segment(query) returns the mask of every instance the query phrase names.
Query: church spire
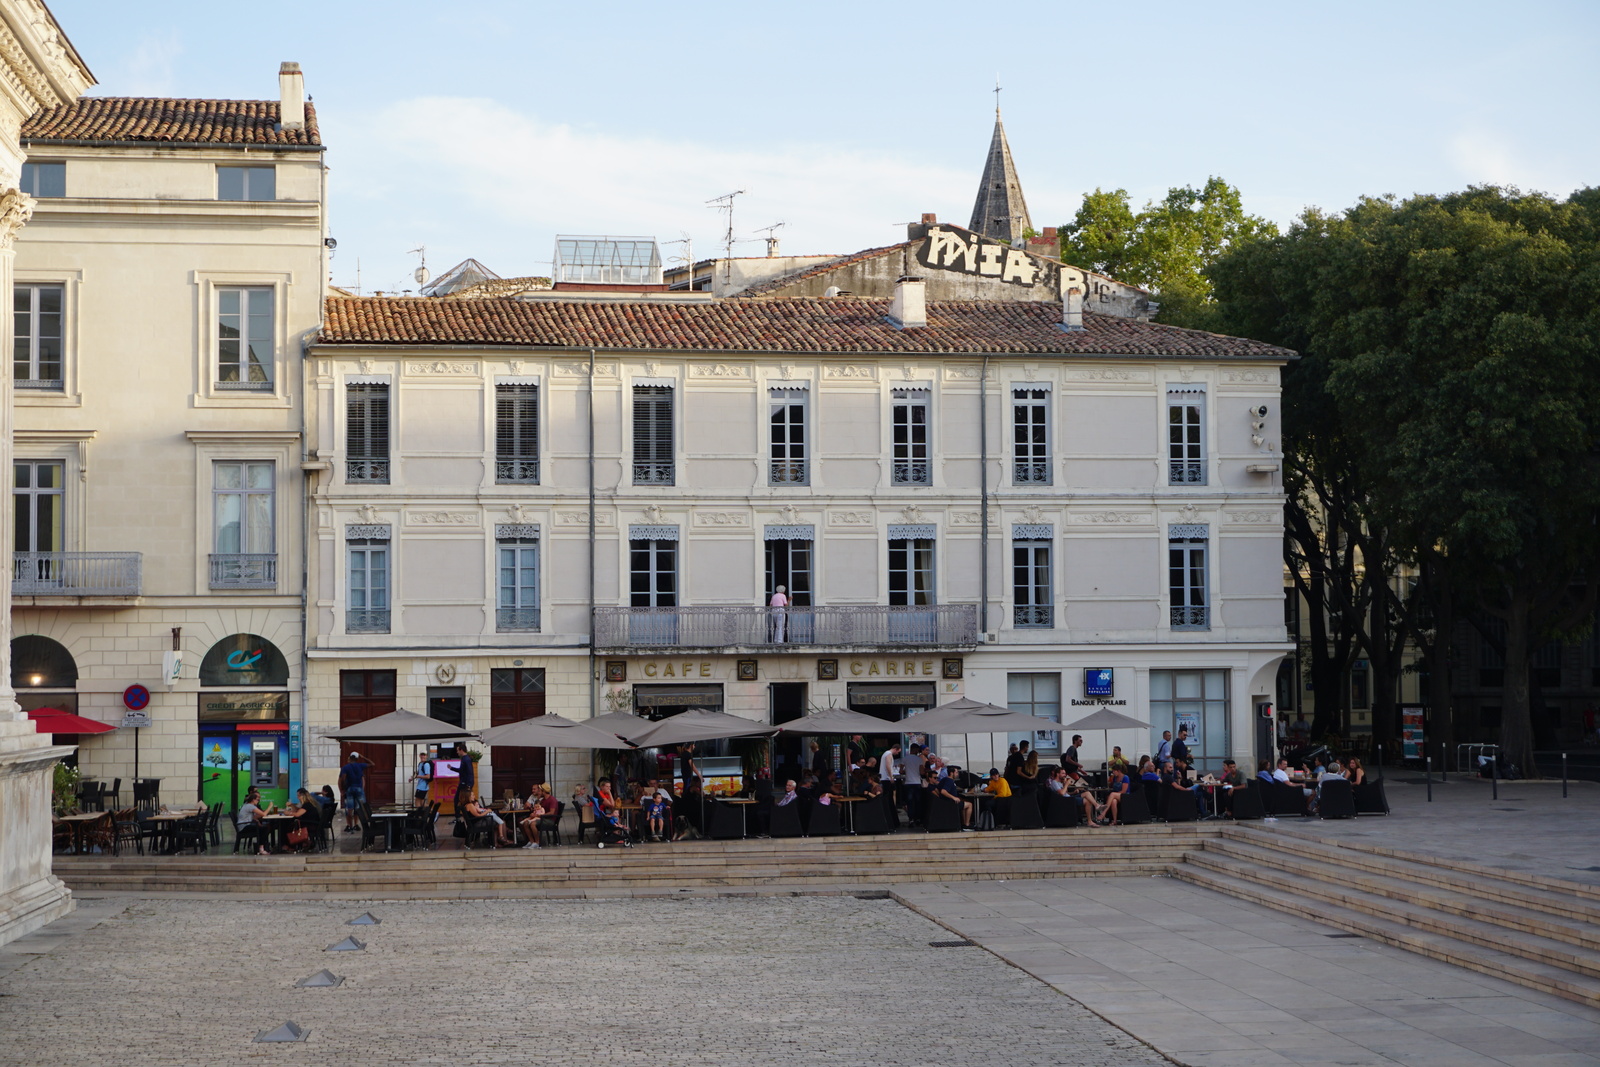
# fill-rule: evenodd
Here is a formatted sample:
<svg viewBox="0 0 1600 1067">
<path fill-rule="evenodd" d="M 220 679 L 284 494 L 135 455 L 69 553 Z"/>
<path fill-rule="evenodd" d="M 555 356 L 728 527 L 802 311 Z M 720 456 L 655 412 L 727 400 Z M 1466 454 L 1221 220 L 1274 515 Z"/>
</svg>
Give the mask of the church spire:
<svg viewBox="0 0 1600 1067">
<path fill-rule="evenodd" d="M 987 160 L 980 183 L 969 227 L 973 231 L 1020 246 L 1024 241 L 1023 232 L 1031 228 L 1031 222 L 1000 115 L 999 102 L 1000 88 L 997 83 L 995 125 Z"/>
</svg>

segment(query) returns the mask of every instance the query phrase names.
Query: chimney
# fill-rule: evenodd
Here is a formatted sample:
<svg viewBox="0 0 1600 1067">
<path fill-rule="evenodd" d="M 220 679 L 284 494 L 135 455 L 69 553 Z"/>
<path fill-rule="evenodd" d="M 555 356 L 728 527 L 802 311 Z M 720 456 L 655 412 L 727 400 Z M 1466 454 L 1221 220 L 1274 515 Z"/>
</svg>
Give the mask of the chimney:
<svg viewBox="0 0 1600 1067">
<path fill-rule="evenodd" d="M 937 224 L 937 217 L 935 213 L 923 213 L 921 217 L 921 224 L 930 226 Z"/>
<path fill-rule="evenodd" d="M 1058 242 L 1058 228 L 1048 226 L 1044 228 L 1042 236 L 1045 241 L 1054 242 Z"/>
<path fill-rule="evenodd" d="M 280 125 L 283 130 L 303 130 L 305 126 L 305 95 L 303 77 L 298 62 L 285 62 L 281 63 L 279 75 L 280 89 Z"/>
<path fill-rule="evenodd" d="M 892 324 L 901 329 L 923 327 L 927 326 L 925 283 L 923 279 L 903 276 L 897 280 L 888 316 Z"/>
<path fill-rule="evenodd" d="M 1083 289 L 1076 284 L 1063 290 L 1063 302 L 1062 329 L 1067 332 L 1076 332 L 1084 330 L 1083 321 Z"/>
<path fill-rule="evenodd" d="M 775 258 L 779 256 L 779 239 L 775 236 L 769 236 L 765 238 L 767 258 Z"/>
</svg>

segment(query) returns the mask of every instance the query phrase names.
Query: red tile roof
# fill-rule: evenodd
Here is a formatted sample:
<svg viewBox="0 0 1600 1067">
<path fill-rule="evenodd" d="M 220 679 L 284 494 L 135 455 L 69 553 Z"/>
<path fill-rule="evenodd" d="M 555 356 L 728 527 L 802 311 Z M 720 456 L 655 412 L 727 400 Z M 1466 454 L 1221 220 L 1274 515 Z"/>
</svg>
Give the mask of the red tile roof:
<svg viewBox="0 0 1600 1067">
<path fill-rule="evenodd" d="M 1293 352 L 1256 341 L 1150 323 L 1085 313 L 1083 331 L 1068 333 L 1059 329 L 1060 304 L 1024 302 L 929 302 L 927 328 L 898 329 L 886 320 L 889 301 L 859 298 L 695 302 L 518 300 L 508 299 L 450 301 L 425 298 L 328 297 L 318 343 L 326 345 L 393 345 L 468 344 L 584 349 L 726 352 L 1128 355 L 1132 356 L 1270 360 L 1294 359 Z"/>
<path fill-rule="evenodd" d="M 300 130 L 284 130 L 279 127 L 280 102 L 276 100 L 226 100 L 106 97 L 82 97 L 76 102 L 40 111 L 24 122 L 21 137 L 24 143 L 75 141 L 124 141 L 138 143 L 195 144 L 240 144 L 285 147 L 311 147 L 321 145 L 313 104 L 306 103 L 306 127 Z"/>
</svg>

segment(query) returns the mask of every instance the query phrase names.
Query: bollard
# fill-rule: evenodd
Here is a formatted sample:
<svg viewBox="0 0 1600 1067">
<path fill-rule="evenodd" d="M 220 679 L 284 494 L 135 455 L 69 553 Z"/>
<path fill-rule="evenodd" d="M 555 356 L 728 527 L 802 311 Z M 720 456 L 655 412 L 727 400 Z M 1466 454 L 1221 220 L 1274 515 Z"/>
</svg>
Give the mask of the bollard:
<svg viewBox="0 0 1600 1067">
<path fill-rule="evenodd" d="M 1378 774 L 1380 784 L 1383 780 L 1384 775 L 1383 758 L 1383 747 L 1379 743 L 1376 747 Z"/>
<path fill-rule="evenodd" d="M 1447 782 L 1448 769 L 1447 752 L 1446 747 L 1441 741 L 1440 745 L 1441 753 L 1441 785 Z"/>
<path fill-rule="evenodd" d="M 1425 757 L 1425 774 L 1427 786 L 1427 801 L 1431 804 L 1432 798 L 1431 761 L 1431 754 Z"/>
<path fill-rule="evenodd" d="M 1564 800 L 1568 798 L 1568 770 L 1567 753 L 1562 752 L 1562 767 L 1563 771 L 1562 776 L 1563 796 Z"/>
</svg>

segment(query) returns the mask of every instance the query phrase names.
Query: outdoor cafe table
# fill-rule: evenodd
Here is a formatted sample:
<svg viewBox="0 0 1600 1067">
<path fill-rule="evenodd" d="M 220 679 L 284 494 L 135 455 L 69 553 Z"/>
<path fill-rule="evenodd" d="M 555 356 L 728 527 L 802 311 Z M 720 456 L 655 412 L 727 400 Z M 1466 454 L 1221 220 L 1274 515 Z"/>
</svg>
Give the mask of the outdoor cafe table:
<svg viewBox="0 0 1600 1067">
<path fill-rule="evenodd" d="M 298 816 L 281 813 L 264 816 L 262 820 L 263 825 L 273 832 L 275 851 L 288 851 L 287 833 L 300 821 Z"/>
<path fill-rule="evenodd" d="M 725 803 L 738 806 L 742 816 L 742 837 L 748 838 L 748 815 L 750 807 L 758 802 L 754 798 L 734 797 L 721 797 L 720 800 Z"/>
<path fill-rule="evenodd" d="M 74 853 L 80 853 L 84 850 L 82 841 L 83 833 L 87 826 L 104 817 L 104 812 L 86 812 L 61 817 L 60 821 L 69 825 L 73 836 L 73 849 Z"/>
<path fill-rule="evenodd" d="M 385 852 L 401 851 L 396 845 L 396 833 L 404 827 L 404 821 L 411 812 L 405 809 L 386 809 L 370 812 L 370 818 L 381 822 L 385 837 Z"/>
<path fill-rule="evenodd" d="M 184 819 L 190 818 L 199 813 L 197 808 L 185 810 L 158 812 L 146 817 L 145 821 L 156 824 L 158 832 L 165 836 L 166 840 L 162 851 L 171 854 L 176 852 L 175 843 L 172 831 L 176 823 Z"/>
<path fill-rule="evenodd" d="M 846 796 L 834 796 L 832 802 L 846 804 L 845 811 L 847 813 L 848 833 L 852 835 L 856 833 L 854 825 L 854 809 L 851 805 L 870 798 L 858 795 L 850 795 Z"/>
<path fill-rule="evenodd" d="M 983 811 L 983 802 L 987 799 L 991 799 L 995 796 L 985 790 L 974 790 L 960 793 L 959 795 L 973 802 L 973 814 L 972 825 L 973 829 L 978 829 L 981 815 Z"/>
</svg>

